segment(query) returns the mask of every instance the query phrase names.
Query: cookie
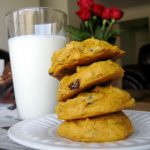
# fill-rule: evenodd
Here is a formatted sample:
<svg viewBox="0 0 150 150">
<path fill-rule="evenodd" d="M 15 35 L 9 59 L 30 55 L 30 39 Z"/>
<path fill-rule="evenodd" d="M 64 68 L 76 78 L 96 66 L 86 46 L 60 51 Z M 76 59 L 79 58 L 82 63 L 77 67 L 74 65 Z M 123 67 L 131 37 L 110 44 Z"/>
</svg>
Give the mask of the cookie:
<svg viewBox="0 0 150 150">
<path fill-rule="evenodd" d="M 75 71 L 77 66 L 89 65 L 90 64 L 97 61 L 100 61 L 108 59 L 115 59 L 119 58 L 124 55 L 125 52 L 121 50 L 116 46 L 112 45 L 105 41 L 102 41 L 92 38 L 80 42 L 76 41 L 73 41 L 66 45 L 66 47 L 59 50 L 54 53 L 52 59 L 52 65 L 49 70 L 49 74 L 50 74 L 58 79 L 60 79 L 66 75 L 73 74 Z"/>
<path fill-rule="evenodd" d="M 57 106 L 56 107 L 56 113 L 59 119 L 66 120 L 79 119 L 83 118 L 96 116 L 110 113 L 122 110 L 127 108 L 132 107 L 135 105 L 135 100 L 131 97 L 129 93 L 116 87 L 109 86 L 107 87 L 97 87 L 93 90 L 89 92 L 83 92 L 77 95 L 78 96 L 72 99 L 69 99 L 65 102 L 59 102 Z"/>
<path fill-rule="evenodd" d="M 64 137 L 70 139 L 74 141 L 87 142 L 108 142 L 120 140 L 127 138 L 133 131 L 133 127 L 130 121 L 126 115 L 122 112 L 118 112 L 110 114 L 95 117 L 91 118 L 87 118 L 78 120 L 65 121 L 59 126 L 57 131 L 59 136 Z"/>
<path fill-rule="evenodd" d="M 124 73 L 124 70 L 116 63 L 110 60 L 106 60 L 108 61 L 104 61 L 96 62 L 88 66 L 80 67 L 77 68 L 77 72 L 74 74 L 70 76 L 65 76 L 60 82 L 57 93 L 57 99 L 60 101 L 65 101 L 68 99 L 73 97 L 84 90 L 85 90 L 93 86 L 100 84 L 123 77 Z"/>
</svg>

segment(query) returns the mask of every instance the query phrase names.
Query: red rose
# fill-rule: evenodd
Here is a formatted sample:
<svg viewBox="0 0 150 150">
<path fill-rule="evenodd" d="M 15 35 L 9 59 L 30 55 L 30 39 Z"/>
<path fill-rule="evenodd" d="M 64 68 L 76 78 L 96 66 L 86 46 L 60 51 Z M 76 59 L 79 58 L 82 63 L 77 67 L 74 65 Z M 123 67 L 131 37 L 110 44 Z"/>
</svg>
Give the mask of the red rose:
<svg viewBox="0 0 150 150">
<path fill-rule="evenodd" d="M 104 19 L 110 19 L 111 11 L 111 9 L 109 8 L 104 8 L 103 13 L 102 11 L 101 17 Z"/>
<path fill-rule="evenodd" d="M 91 8 L 93 4 L 93 0 L 79 0 L 77 3 L 80 8 L 82 8 L 91 9 Z"/>
<path fill-rule="evenodd" d="M 101 15 L 104 9 L 104 6 L 100 4 L 93 4 L 93 13 L 98 16 L 102 16 Z"/>
<path fill-rule="evenodd" d="M 121 19 L 123 15 L 123 13 L 120 9 L 116 8 L 112 8 L 111 11 L 111 18 L 117 20 Z"/>
<path fill-rule="evenodd" d="M 83 22 L 84 21 L 88 20 L 91 16 L 89 9 L 85 8 L 83 10 L 83 8 L 79 10 L 75 13 L 80 17 L 80 18 Z"/>
</svg>

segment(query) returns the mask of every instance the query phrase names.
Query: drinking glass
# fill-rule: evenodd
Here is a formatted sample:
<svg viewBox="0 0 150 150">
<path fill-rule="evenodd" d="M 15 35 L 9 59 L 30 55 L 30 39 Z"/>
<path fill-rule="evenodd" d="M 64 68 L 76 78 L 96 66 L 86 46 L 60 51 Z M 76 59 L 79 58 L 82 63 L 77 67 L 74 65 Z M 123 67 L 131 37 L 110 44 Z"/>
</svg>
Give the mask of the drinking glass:
<svg viewBox="0 0 150 150">
<path fill-rule="evenodd" d="M 51 64 L 51 57 L 54 52 L 59 49 L 65 46 L 66 42 L 65 33 L 66 35 L 66 22 L 67 18 L 65 13 L 59 10 L 47 7 L 37 7 L 35 8 L 25 8 L 9 12 L 6 15 L 6 21 L 8 32 L 8 44 L 9 48 L 10 58 L 13 80 L 15 95 L 16 103 L 19 116 L 22 119 L 26 119 L 36 117 L 45 114 L 54 112 L 54 108 L 56 104 L 56 90 L 58 85 L 57 80 L 53 78 L 48 74 L 48 70 Z"/>
</svg>

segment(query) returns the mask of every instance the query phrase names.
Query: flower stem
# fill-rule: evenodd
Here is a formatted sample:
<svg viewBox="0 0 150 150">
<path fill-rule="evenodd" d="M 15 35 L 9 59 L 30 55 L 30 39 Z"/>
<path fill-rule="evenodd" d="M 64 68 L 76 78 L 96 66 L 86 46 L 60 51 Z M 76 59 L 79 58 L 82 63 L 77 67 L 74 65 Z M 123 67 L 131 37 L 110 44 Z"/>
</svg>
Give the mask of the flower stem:
<svg viewBox="0 0 150 150">
<path fill-rule="evenodd" d="M 91 23 L 89 23 L 89 26 L 91 34 L 93 35 L 93 29 Z"/>
<path fill-rule="evenodd" d="M 104 31 L 107 20 L 105 18 L 102 23 L 102 31 Z"/>
<path fill-rule="evenodd" d="M 88 21 L 85 21 L 84 23 L 86 28 L 88 29 Z"/>
<path fill-rule="evenodd" d="M 113 24 L 115 23 L 115 19 L 112 19 L 106 31 L 104 36 L 104 40 L 108 41 L 106 40 L 108 40 L 108 35 L 111 29 Z"/>
<path fill-rule="evenodd" d="M 87 30 L 89 30 L 93 36 L 93 30 L 92 25 L 90 21 L 85 21 L 84 23 Z"/>
</svg>

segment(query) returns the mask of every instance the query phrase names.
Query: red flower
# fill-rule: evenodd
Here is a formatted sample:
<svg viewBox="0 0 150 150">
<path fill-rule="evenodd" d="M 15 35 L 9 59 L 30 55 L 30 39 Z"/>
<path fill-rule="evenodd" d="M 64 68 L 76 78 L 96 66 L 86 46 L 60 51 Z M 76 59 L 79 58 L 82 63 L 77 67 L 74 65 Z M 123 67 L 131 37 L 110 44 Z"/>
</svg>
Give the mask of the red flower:
<svg viewBox="0 0 150 150">
<path fill-rule="evenodd" d="M 120 9 L 116 8 L 112 8 L 111 11 L 111 18 L 117 20 L 121 19 L 123 15 L 123 13 Z"/>
<path fill-rule="evenodd" d="M 77 3 L 80 8 L 82 8 L 91 9 L 91 8 L 93 4 L 93 0 L 79 0 Z"/>
<path fill-rule="evenodd" d="M 100 4 L 93 4 L 93 11 L 95 15 L 100 16 L 101 16 L 102 13 L 104 9 L 104 6 Z"/>
<path fill-rule="evenodd" d="M 103 13 L 102 11 L 101 17 L 104 19 L 110 19 L 111 11 L 111 9 L 109 8 L 104 8 Z"/>
<path fill-rule="evenodd" d="M 79 10 L 75 13 L 80 17 L 80 18 L 83 22 L 84 21 L 88 20 L 91 16 L 89 9 L 85 8 L 83 10 L 83 8 Z"/>
</svg>

